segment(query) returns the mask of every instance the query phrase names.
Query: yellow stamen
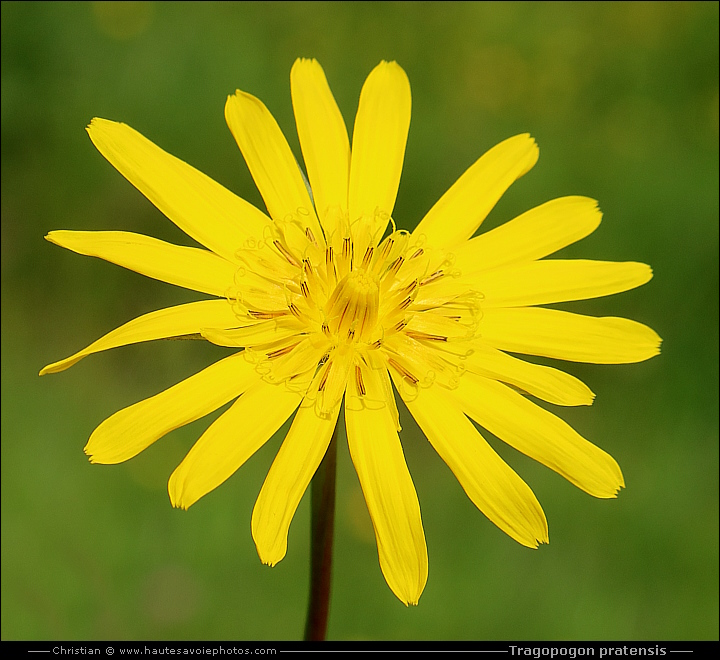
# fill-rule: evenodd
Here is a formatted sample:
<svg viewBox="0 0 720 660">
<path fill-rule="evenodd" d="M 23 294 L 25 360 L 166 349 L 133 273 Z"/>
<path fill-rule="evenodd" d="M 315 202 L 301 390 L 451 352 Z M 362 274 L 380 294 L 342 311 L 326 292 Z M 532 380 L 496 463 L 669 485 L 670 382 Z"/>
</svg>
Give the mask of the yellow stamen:
<svg viewBox="0 0 720 660">
<path fill-rule="evenodd" d="M 268 311 L 264 311 L 248 310 L 247 314 L 257 319 L 262 320 L 268 320 L 288 315 L 288 310 Z"/>
<path fill-rule="evenodd" d="M 361 268 L 367 268 L 371 262 L 374 250 L 372 247 L 368 247 L 363 258 L 362 265 L 361 263 Z"/>
<path fill-rule="evenodd" d="M 447 342 L 448 338 L 445 336 L 435 334 L 431 334 L 418 331 L 406 331 L 406 335 L 414 339 L 421 340 Z"/>
<path fill-rule="evenodd" d="M 367 393 L 366 392 L 362 376 L 361 370 L 359 365 L 355 365 L 355 376 L 357 389 L 360 395 L 363 396 Z"/>
<path fill-rule="evenodd" d="M 429 276 L 420 281 L 420 286 L 424 286 L 441 278 L 446 274 L 442 270 L 438 270 Z"/>
<path fill-rule="evenodd" d="M 292 266 L 300 267 L 300 264 L 285 246 L 278 240 L 274 240 L 273 244 L 276 248 L 286 259 Z"/>
<path fill-rule="evenodd" d="M 396 361 L 392 358 L 388 358 L 388 364 L 394 368 L 405 378 L 415 384 L 419 383 L 419 379 L 417 378 L 411 373 Z"/>
<path fill-rule="evenodd" d="M 282 356 L 287 354 L 291 352 L 298 344 L 297 343 L 271 352 L 267 354 L 267 358 L 271 360 Z"/>
</svg>

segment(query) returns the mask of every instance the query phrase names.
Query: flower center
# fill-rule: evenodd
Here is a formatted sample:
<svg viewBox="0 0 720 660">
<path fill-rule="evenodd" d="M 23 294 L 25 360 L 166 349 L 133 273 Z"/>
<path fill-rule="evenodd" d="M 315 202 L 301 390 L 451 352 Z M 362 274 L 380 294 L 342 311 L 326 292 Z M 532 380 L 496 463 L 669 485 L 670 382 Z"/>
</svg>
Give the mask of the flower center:
<svg viewBox="0 0 720 660">
<path fill-rule="evenodd" d="M 365 342 L 369 340 L 378 320 L 379 300 L 379 289 L 377 281 L 366 270 L 361 268 L 350 272 L 339 282 L 325 305 L 324 310 L 328 329 L 339 341 L 354 342 Z"/>
</svg>

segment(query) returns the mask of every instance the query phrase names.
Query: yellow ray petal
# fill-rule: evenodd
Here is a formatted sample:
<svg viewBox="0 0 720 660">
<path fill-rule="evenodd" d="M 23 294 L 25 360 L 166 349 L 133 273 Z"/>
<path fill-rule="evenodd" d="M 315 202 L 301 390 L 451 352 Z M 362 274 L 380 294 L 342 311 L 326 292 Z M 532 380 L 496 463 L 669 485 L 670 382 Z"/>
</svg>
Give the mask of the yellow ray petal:
<svg viewBox="0 0 720 660">
<path fill-rule="evenodd" d="M 113 464 L 122 462 L 133 457 L 169 432 L 207 415 L 239 395 L 259 378 L 252 365 L 247 362 L 241 352 L 222 360 L 166 390 L 117 412 L 98 426 L 91 436 L 84 450 L 92 463 Z"/>
<path fill-rule="evenodd" d="M 170 244 L 151 237 L 124 231 L 70 231 L 60 230 L 50 232 L 45 238 L 49 241 L 83 255 L 98 257 L 155 279 L 175 285 L 201 292 L 224 297 L 232 285 L 237 266 L 214 253 L 207 250 Z"/>
<path fill-rule="evenodd" d="M 632 363 L 648 359 L 659 353 L 661 340 L 651 328 L 629 319 L 610 317 L 592 317 L 556 310 L 539 308 L 486 309 L 479 327 L 480 335 L 485 342 L 501 350 L 573 361 L 606 364 Z"/>
<path fill-rule="evenodd" d="M 327 210 L 333 208 L 342 213 L 347 213 L 347 203 L 350 162 L 350 147 L 346 126 L 328 84 L 322 68 L 316 60 L 297 59 L 291 70 L 291 88 L 293 105 L 299 139 L 311 186 L 316 210 L 326 235 L 329 236 L 334 228 L 335 215 Z"/>
<path fill-rule="evenodd" d="M 288 390 L 282 385 L 272 385 L 260 380 L 251 387 L 224 413 L 206 430 L 171 476 L 167 487 L 173 506 L 186 509 L 206 494 L 224 482 L 277 431 L 299 405 L 303 395 Z"/>
<path fill-rule="evenodd" d="M 315 412 L 314 401 L 307 397 L 297 412 L 290 429 L 272 465 L 258 497 L 252 515 L 252 533 L 261 562 L 273 566 L 285 556 L 287 548 L 287 537 L 290 524 L 301 499 L 327 450 L 336 424 L 340 406 L 336 406 L 330 417 L 322 418 Z"/>
<path fill-rule="evenodd" d="M 505 140 L 488 151 L 469 168 L 429 211 L 414 231 L 413 236 L 425 235 L 428 246 L 439 249 L 450 249 L 471 237 L 510 185 L 533 167 L 538 157 L 538 147 L 529 134 L 521 134 Z"/>
<path fill-rule="evenodd" d="M 235 95 L 229 96 L 225 108 L 226 121 L 241 151 L 253 178 L 264 200 L 270 216 L 276 221 L 298 222 L 303 229 L 310 228 L 316 240 L 322 242 L 323 236 L 309 195 L 296 160 L 279 126 L 265 105 L 254 96 L 237 90 Z"/>
<path fill-rule="evenodd" d="M 207 326 L 222 328 L 233 327 L 239 322 L 227 300 L 210 300 L 190 303 L 159 310 L 143 315 L 134 319 L 105 335 L 87 347 L 69 357 L 46 366 L 40 371 L 40 375 L 60 372 L 68 368 L 90 354 L 129 344 L 159 339 L 199 333 L 201 329 Z"/>
<path fill-rule="evenodd" d="M 394 420 L 388 406 L 376 407 L 356 405 L 361 398 L 367 397 L 373 401 L 382 401 L 384 391 L 369 369 L 365 369 L 363 383 L 366 394 L 362 396 L 355 379 L 350 379 L 346 395 L 345 416 L 349 449 L 363 492 L 374 527 L 382 572 L 391 590 L 404 604 L 417 604 L 427 579 L 428 559 L 419 505 L 415 489 L 407 467 Z"/>
<path fill-rule="evenodd" d="M 124 124 L 95 118 L 87 128 L 91 140 L 104 157 L 163 213 L 187 234 L 217 254 L 231 261 L 235 259 L 235 251 L 243 246 L 249 236 L 260 237 L 269 218 L 256 208 L 197 170 L 159 148 L 135 130 Z"/>
<path fill-rule="evenodd" d="M 467 370 L 478 375 L 510 384 L 532 395 L 554 404 L 568 406 L 591 405 L 595 395 L 583 382 L 571 375 L 557 369 L 525 361 L 506 354 L 478 340 L 472 343 L 473 353 L 466 358 L 465 363 Z"/>
<path fill-rule="evenodd" d="M 619 466 L 611 456 L 586 440 L 561 419 L 531 402 L 505 385 L 469 373 L 462 378 L 459 386 L 452 394 L 467 414 L 479 424 L 516 449 L 556 471 L 572 483 L 595 497 L 604 498 L 614 498 L 624 483 Z"/>
<path fill-rule="evenodd" d="M 204 338 L 217 345 L 229 347 L 238 347 L 255 346 L 261 344 L 267 344 L 298 335 L 298 342 L 305 337 L 300 334 L 307 328 L 304 324 L 294 317 L 287 316 L 259 322 L 241 327 L 229 329 L 209 328 L 202 328 L 201 333 Z"/>
<path fill-rule="evenodd" d="M 495 525 L 522 545 L 536 549 L 539 543 L 548 543 L 547 521 L 541 507 L 531 489 L 493 450 L 442 387 L 435 386 L 428 390 L 420 389 L 416 398 L 412 400 L 404 399 L 407 407 L 430 442 L 443 460 L 453 472 L 470 499 Z M 391 374 L 397 385 L 397 374 L 391 370 Z"/>
<path fill-rule="evenodd" d="M 458 269 L 465 275 L 522 262 L 540 259 L 581 239 L 593 232 L 600 223 L 602 216 L 595 200 L 586 197 L 570 196 L 553 200 L 532 209 L 504 224 L 469 240 L 456 248 L 454 268 Z"/>
<path fill-rule="evenodd" d="M 395 62 L 383 61 L 370 73 L 362 89 L 353 132 L 348 204 L 351 222 L 363 217 L 367 219 L 371 233 L 377 232 L 376 241 L 380 238 L 392 213 L 400 180 L 411 113 L 411 95 L 409 81 L 403 69 Z"/>
<path fill-rule="evenodd" d="M 483 294 L 483 309 L 498 307 L 518 307 L 588 299 L 619 293 L 646 284 L 652 277 L 652 269 L 645 264 L 633 262 L 610 262 L 586 260 L 545 260 L 526 263 L 479 274 L 473 278 L 479 291 Z"/>
</svg>

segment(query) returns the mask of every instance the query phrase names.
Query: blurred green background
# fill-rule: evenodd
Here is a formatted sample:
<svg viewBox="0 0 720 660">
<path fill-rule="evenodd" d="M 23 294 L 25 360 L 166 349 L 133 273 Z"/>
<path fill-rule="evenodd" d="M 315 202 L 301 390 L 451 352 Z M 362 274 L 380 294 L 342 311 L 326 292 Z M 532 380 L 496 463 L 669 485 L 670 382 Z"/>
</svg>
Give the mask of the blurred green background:
<svg viewBox="0 0 720 660">
<path fill-rule="evenodd" d="M 513 186 L 485 223 L 490 228 L 550 198 L 577 193 L 599 199 L 605 221 L 592 236 L 562 252 L 563 256 L 649 262 L 656 277 L 640 290 L 568 307 L 588 314 L 629 316 L 653 326 L 664 339 L 663 354 L 644 364 L 620 366 L 566 365 L 598 394 L 592 408 L 559 411 L 581 433 L 618 458 L 628 485 L 616 501 L 593 500 L 550 471 L 496 442 L 497 449 L 533 488 L 547 512 L 551 543 L 534 552 L 521 547 L 483 518 L 405 413 L 403 443 L 422 507 L 430 559 L 429 582 L 417 608 L 406 608 L 391 594 L 380 573 L 371 525 L 343 438 L 340 451 L 333 594 L 329 639 L 718 639 L 718 3 L 610 3 L 126 3 L 2 2 L 2 639 L 297 639 L 302 636 L 308 587 L 309 501 L 304 498 L 290 531 L 288 556 L 273 570 L 260 564 L 249 532 L 252 506 L 283 434 L 278 434 L 232 478 L 186 513 L 170 508 L 166 479 L 210 421 L 205 419 L 174 432 L 133 460 L 120 466 L 91 466 L 81 450 L 94 427 L 116 410 L 164 389 L 225 354 L 201 342 L 154 342 L 91 356 L 65 373 L 38 378 L 37 371 L 139 314 L 200 297 L 103 262 L 71 254 L 42 240 L 51 229 L 125 229 L 188 245 L 190 241 L 99 156 L 83 130 L 93 115 L 126 122 L 167 150 L 264 208 L 222 116 L 225 97 L 239 87 L 260 97 L 272 111 L 299 157 L 288 82 L 295 57 L 319 59 L 350 128 L 364 78 L 381 59 L 396 59 L 408 73 L 413 90 L 413 116 L 395 219 L 410 229 L 468 166 L 487 149 L 514 133 L 532 132 L 542 153 L 535 169 Z"/>
</svg>

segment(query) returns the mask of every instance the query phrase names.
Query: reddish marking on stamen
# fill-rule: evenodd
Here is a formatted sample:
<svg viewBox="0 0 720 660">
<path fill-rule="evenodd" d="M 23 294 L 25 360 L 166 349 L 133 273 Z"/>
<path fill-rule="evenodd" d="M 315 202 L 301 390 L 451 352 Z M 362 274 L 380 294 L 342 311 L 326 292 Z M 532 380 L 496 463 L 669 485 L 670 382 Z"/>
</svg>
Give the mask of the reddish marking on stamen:
<svg viewBox="0 0 720 660">
<path fill-rule="evenodd" d="M 267 358 L 271 360 L 280 357 L 289 353 L 299 344 L 293 344 L 293 345 L 278 349 L 267 354 Z"/>
<path fill-rule="evenodd" d="M 412 298 L 408 297 L 399 304 L 398 307 L 399 310 L 403 310 L 410 306 L 412 302 Z"/>
<path fill-rule="evenodd" d="M 276 248 L 286 259 L 292 266 L 300 267 L 300 264 L 295 258 L 288 250 L 278 239 L 272 242 Z"/>
<path fill-rule="evenodd" d="M 264 311 L 248 310 L 247 313 L 255 318 L 262 320 L 268 320 L 276 318 L 287 315 L 288 312 L 286 310 L 276 311 Z"/>
<path fill-rule="evenodd" d="M 415 279 L 409 284 L 401 290 L 400 291 L 401 294 L 407 293 L 409 294 L 413 292 L 415 288 L 419 286 L 419 283 L 417 279 Z"/>
<path fill-rule="evenodd" d="M 313 244 L 317 245 L 317 242 L 310 228 L 306 226 L 305 232 L 306 236 Z"/>
<path fill-rule="evenodd" d="M 338 323 L 339 328 L 342 324 L 349 307 L 349 302 L 347 302 L 344 307 L 341 314 L 340 315 L 340 319 Z"/>
<path fill-rule="evenodd" d="M 328 276 L 332 275 L 337 280 L 337 275 L 335 269 L 334 261 L 333 256 L 333 249 L 330 245 L 326 250 L 326 267 Z"/>
<path fill-rule="evenodd" d="M 321 378 L 320 382 L 318 386 L 318 391 L 323 391 L 325 387 L 329 374 L 330 370 L 332 366 L 332 363 L 328 363 L 326 368 Z"/>
<path fill-rule="evenodd" d="M 366 393 L 361 371 L 359 365 L 355 365 L 355 370 L 356 382 L 357 388 L 361 396 L 364 396 Z"/>
<path fill-rule="evenodd" d="M 410 337 L 417 340 L 423 340 L 434 341 L 447 342 L 448 338 L 445 336 L 426 333 L 418 331 L 414 331 L 406 331 L 406 336 Z"/>
<path fill-rule="evenodd" d="M 288 308 L 289 310 L 296 318 L 301 319 L 301 314 L 300 310 L 296 307 L 294 303 L 291 303 Z"/>
<path fill-rule="evenodd" d="M 404 262 L 404 258 L 401 256 L 394 260 L 388 269 L 388 272 L 394 275 L 397 273 Z"/>
<path fill-rule="evenodd" d="M 438 270 L 420 282 L 420 287 L 428 284 L 443 277 L 446 274 L 442 270 Z"/>
<path fill-rule="evenodd" d="M 368 247 L 364 256 L 363 259 L 361 266 L 362 268 L 366 268 L 369 264 L 372 258 L 374 250 L 374 248 L 370 247 Z"/>
<path fill-rule="evenodd" d="M 424 250 L 421 248 L 420 248 L 409 258 L 412 259 L 416 258 L 424 254 Z"/>
<path fill-rule="evenodd" d="M 394 239 L 388 237 L 383 245 L 382 250 L 380 255 L 380 259 L 383 260 L 387 257 L 391 250 L 394 245 Z"/>
<path fill-rule="evenodd" d="M 388 358 L 388 363 L 400 373 L 404 377 L 409 380 L 414 384 L 418 384 L 419 379 L 415 378 L 411 373 L 396 361 L 392 358 Z"/>
</svg>

